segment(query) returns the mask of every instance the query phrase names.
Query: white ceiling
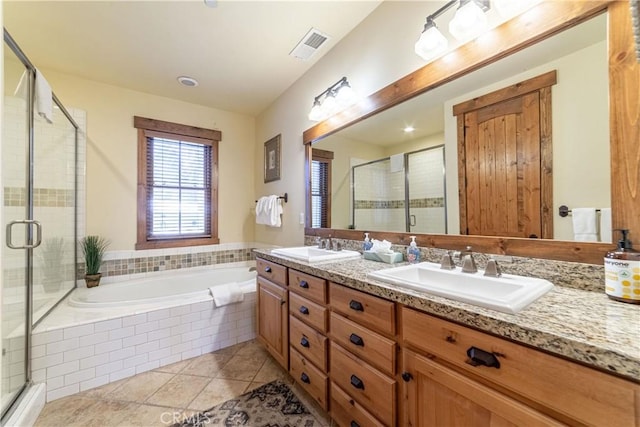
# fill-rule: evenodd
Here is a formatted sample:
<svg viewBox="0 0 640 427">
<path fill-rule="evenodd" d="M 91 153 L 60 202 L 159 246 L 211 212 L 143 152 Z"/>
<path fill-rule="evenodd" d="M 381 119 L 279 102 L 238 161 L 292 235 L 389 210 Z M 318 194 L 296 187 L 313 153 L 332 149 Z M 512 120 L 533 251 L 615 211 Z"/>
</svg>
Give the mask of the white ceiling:
<svg viewBox="0 0 640 427">
<path fill-rule="evenodd" d="M 259 114 L 380 4 L 381 0 L 337 1 L 265 1 L 219 0 L 215 8 L 206 7 L 202 0 L 161 1 L 21 1 L 3 1 L 4 26 L 36 66 L 135 90 L 229 111 L 253 115 Z M 332 37 L 308 61 L 302 61 L 288 55 L 312 26 Z M 180 85 L 175 78 L 186 75 L 199 80 L 199 87 L 191 88 Z"/>
</svg>

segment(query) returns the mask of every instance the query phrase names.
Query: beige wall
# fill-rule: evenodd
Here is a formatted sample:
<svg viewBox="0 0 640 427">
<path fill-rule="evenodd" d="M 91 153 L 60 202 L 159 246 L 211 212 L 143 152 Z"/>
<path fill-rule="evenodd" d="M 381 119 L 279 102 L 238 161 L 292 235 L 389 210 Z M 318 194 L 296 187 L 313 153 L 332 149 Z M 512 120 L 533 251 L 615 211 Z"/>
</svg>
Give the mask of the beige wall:
<svg viewBox="0 0 640 427">
<path fill-rule="evenodd" d="M 112 241 L 109 250 L 133 250 L 136 239 L 137 130 L 132 126 L 134 115 L 223 131 L 219 157 L 219 234 L 221 243 L 253 241 L 254 227 L 253 211 L 254 207 L 253 180 L 257 166 L 254 160 L 254 119 L 248 116 L 236 114 L 95 82 L 43 69 L 43 73 L 64 105 L 85 110 L 87 114 L 87 233 L 103 235 Z"/>
<path fill-rule="evenodd" d="M 419 35 L 430 6 L 427 2 L 395 2 L 384 2 L 377 8 L 358 26 L 296 82 L 263 113 L 256 118 L 256 160 L 262 162 L 262 143 L 277 133 L 282 133 L 283 149 L 283 172 L 281 181 L 264 184 L 261 176 L 256 176 L 256 191 L 258 195 L 286 192 L 290 193 L 290 202 L 284 207 L 283 226 L 280 230 L 256 225 L 256 241 L 281 245 L 298 245 L 303 243 L 305 226 L 298 223 L 299 215 L 305 211 L 304 152 L 301 133 L 315 124 L 306 118 L 314 97 L 343 76 L 347 76 L 355 92 L 364 97 L 424 65 L 421 59 L 413 53 L 413 46 Z"/>
</svg>

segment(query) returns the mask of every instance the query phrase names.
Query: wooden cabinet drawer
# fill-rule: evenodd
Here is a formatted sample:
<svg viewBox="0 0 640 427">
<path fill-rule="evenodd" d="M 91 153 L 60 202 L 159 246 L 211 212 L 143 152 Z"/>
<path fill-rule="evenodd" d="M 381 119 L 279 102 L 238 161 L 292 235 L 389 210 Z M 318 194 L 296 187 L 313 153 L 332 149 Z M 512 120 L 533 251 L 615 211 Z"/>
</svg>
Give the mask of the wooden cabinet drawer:
<svg viewBox="0 0 640 427">
<path fill-rule="evenodd" d="M 278 264 L 260 258 L 256 258 L 256 262 L 257 274 L 262 277 L 266 278 L 272 282 L 281 286 L 286 287 L 287 285 L 287 268 Z"/>
<path fill-rule="evenodd" d="M 331 339 L 356 355 L 392 376 L 395 374 L 396 358 L 396 344 L 395 342 L 351 321 L 336 313 L 332 312 L 330 316 L 330 332 Z"/>
<path fill-rule="evenodd" d="M 335 283 L 330 283 L 330 305 L 333 310 L 339 312 L 347 318 L 374 330 L 391 336 L 395 335 L 395 306 L 393 302 L 352 289 L 343 286 Z"/>
<path fill-rule="evenodd" d="M 326 280 L 316 277 L 291 269 L 289 271 L 289 278 L 290 290 L 308 299 L 321 304 L 325 304 L 327 301 L 327 295 Z"/>
<path fill-rule="evenodd" d="M 332 419 L 336 421 L 339 426 L 350 427 L 384 427 L 384 424 L 381 423 L 362 406 L 353 400 L 347 393 L 331 382 L 330 390 L 331 402 L 330 408 L 331 408 L 330 414 Z"/>
<path fill-rule="evenodd" d="M 312 361 L 322 371 L 327 372 L 327 353 L 328 339 L 323 335 L 294 317 L 290 316 L 290 346 L 294 348 L 307 359 Z"/>
<path fill-rule="evenodd" d="M 338 385 L 382 422 L 387 425 L 395 425 L 396 391 L 396 381 L 388 377 L 370 365 L 350 353 L 335 343 L 331 341 L 330 354 L 330 379 Z"/>
<path fill-rule="evenodd" d="M 302 355 L 293 348 L 290 348 L 290 373 L 293 377 L 316 401 L 325 411 L 328 410 L 328 401 L 327 397 L 328 387 L 328 379 L 327 375 L 319 370 Z"/>
<path fill-rule="evenodd" d="M 402 311 L 402 338 L 404 342 L 446 361 L 463 371 L 493 383 L 532 402 L 541 410 L 562 421 L 572 424 L 577 422 L 591 425 L 605 425 L 628 426 L 637 425 L 640 418 L 640 405 L 636 399 L 640 394 L 639 385 L 521 345 L 404 307 Z M 499 368 L 470 364 L 467 352 L 472 346 L 495 356 L 500 364 Z"/>
<path fill-rule="evenodd" d="M 300 296 L 293 292 L 291 292 L 289 298 L 289 306 L 290 314 L 294 316 L 323 333 L 327 333 L 328 317 L 328 309 L 324 306 L 320 305 Z"/>
</svg>

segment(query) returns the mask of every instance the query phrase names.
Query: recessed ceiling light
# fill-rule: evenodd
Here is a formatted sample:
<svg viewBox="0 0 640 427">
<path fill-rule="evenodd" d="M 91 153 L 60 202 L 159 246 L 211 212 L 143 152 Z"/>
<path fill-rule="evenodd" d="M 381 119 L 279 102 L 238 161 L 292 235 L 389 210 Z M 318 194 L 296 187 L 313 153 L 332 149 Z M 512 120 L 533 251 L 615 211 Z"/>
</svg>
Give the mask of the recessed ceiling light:
<svg viewBox="0 0 640 427">
<path fill-rule="evenodd" d="M 198 81 L 193 78 L 186 76 L 181 76 L 176 79 L 183 85 L 189 87 L 194 87 L 199 85 Z"/>
<path fill-rule="evenodd" d="M 410 133 L 414 131 L 416 129 L 412 126 L 407 126 L 402 130 L 406 133 Z"/>
</svg>

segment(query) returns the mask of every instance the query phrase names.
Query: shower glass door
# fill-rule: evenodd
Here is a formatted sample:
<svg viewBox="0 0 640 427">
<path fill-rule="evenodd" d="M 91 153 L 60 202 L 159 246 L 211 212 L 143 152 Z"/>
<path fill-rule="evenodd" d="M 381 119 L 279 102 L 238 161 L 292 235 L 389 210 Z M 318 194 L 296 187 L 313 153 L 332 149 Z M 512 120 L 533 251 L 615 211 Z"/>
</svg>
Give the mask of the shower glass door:
<svg viewBox="0 0 640 427">
<path fill-rule="evenodd" d="M 15 54 L 5 44 L 4 55 L 4 96 L 2 130 L 2 184 L 4 188 L 2 239 L 2 312 L 1 316 L 2 342 L 2 381 L 1 398 L 3 415 L 17 398 L 28 381 L 27 352 L 29 329 L 28 316 L 29 310 L 28 287 L 28 249 L 10 249 L 6 244 L 6 229 L 4 225 L 17 220 L 23 220 L 29 216 L 27 200 L 29 176 L 27 156 L 29 141 L 29 89 L 30 79 L 25 67 Z M 26 240 L 26 226 L 17 223 L 12 229 L 12 241 L 18 245 L 23 245 Z"/>
<path fill-rule="evenodd" d="M 447 233 L 446 218 L 445 187 L 444 146 L 440 146 L 407 154 L 407 190 L 409 202 L 407 212 L 408 232 L 421 233 L 436 233 L 443 234 Z"/>
</svg>

